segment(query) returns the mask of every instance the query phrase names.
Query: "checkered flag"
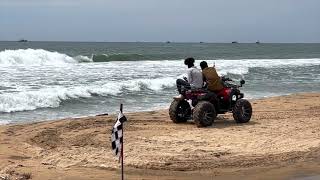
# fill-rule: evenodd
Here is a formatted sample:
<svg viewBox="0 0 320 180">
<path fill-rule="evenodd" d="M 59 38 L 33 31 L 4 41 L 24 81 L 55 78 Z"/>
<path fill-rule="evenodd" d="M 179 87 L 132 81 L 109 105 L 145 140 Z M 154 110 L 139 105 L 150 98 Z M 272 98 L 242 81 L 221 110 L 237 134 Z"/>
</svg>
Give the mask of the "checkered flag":
<svg viewBox="0 0 320 180">
<path fill-rule="evenodd" d="M 117 119 L 117 120 L 114 126 L 113 126 L 111 139 L 112 143 L 112 149 L 115 156 L 120 157 L 123 140 L 123 123 L 127 120 L 125 116 L 124 116 L 122 112 L 119 112 Z"/>
</svg>

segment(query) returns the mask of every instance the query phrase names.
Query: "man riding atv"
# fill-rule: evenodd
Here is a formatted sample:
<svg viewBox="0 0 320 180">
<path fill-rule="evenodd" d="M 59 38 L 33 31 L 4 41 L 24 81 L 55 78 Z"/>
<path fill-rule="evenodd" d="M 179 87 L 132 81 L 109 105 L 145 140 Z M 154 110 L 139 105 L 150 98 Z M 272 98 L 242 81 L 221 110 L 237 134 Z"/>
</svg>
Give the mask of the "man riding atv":
<svg viewBox="0 0 320 180">
<path fill-rule="evenodd" d="M 184 77 L 184 81 L 183 79 L 177 79 L 176 83 L 179 94 L 178 96 L 174 97 L 174 99 L 183 99 L 185 94 L 186 90 L 203 88 L 202 87 L 203 85 L 203 80 L 201 71 L 193 65 L 195 61 L 194 58 L 190 57 L 185 59 L 184 64 L 188 66 L 187 75 L 187 77 Z"/>
<path fill-rule="evenodd" d="M 218 92 L 223 89 L 223 84 L 222 86 L 221 80 L 216 71 L 215 67 L 208 67 L 208 65 L 206 61 L 202 61 L 200 64 L 201 70 L 202 68 L 203 79 L 207 84 L 207 89 L 210 91 L 214 92 Z"/>
<path fill-rule="evenodd" d="M 190 119 L 193 119 L 195 123 L 198 127 L 202 127 L 211 126 L 218 113 L 219 114 L 223 114 L 228 112 L 232 112 L 234 119 L 237 123 L 245 123 L 250 121 L 252 114 L 252 107 L 249 101 L 243 99 L 244 95 L 239 89 L 246 82 L 243 80 L 241 80 L 239 85 L 227 82 L 232 80 L 228 78 L 219 78 L 214 68 L 209 68 L 206 62 L 201 62 L 201 66 L 204 71 L 204 76 L 208 84 L 208 89 L 203 88 L 195 89 L 189 89 L 185 92 L 181 98 L 175 98 L 171 104 L 169 110 L 169 114 L 170 118 L 174 123 L 178 123 L 185 122 Z M 192 105 L 195 108 L 191 109 Z M 178 80 L 177 85 L 178 87 Z"/>
</svg>

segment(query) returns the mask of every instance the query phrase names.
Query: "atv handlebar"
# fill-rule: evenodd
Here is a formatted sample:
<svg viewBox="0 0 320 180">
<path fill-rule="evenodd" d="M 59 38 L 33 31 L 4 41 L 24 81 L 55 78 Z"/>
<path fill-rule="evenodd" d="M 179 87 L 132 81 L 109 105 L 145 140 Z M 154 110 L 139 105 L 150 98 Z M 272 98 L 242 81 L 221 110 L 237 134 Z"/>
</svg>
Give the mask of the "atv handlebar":
<svg viewBox="0 0 320 180">
<path fill-rule="evenodd" d="M 221 79 L 223 83 L 226 87 L 238 88 L 243 86 L 244 83 L 245 85 L 245 80 L 241 79 L 243 80 L 240 80 L 240 85 L 230 83 L 227 81 L 234 82 L 233 80 L 227 77 L 223 76 L 222 75 Z"/>
<path fill-rule="evenodd" d="M 221 80 L 224 82 L 229 81 L 233 81 L 233 80 L 227 77 L 223 76 L 222 75 Z"/>
</svg>

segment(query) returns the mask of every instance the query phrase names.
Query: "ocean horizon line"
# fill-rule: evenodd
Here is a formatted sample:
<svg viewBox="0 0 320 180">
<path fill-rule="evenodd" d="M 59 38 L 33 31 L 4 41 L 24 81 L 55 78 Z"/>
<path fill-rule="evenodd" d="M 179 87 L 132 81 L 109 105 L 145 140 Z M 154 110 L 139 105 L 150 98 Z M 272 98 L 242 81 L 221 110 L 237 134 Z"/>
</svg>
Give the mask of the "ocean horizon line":
<svg viewBox="0 0 320 180">
<path fill-rule="evenodd" d="M 66 40 L 33 40 L 23 39 L 28 41 L 24 42 L 19 42 L 19 40 L 0 40 L 0 42 L 17 42 L 21 43 L 34 42 L 50 42 L 77 43 L 161 43 L 168 44 L 172 43 L 179 44 L 320 44 L 320 42 L 271 42 L 265 41 L 267 42 L 261 41 L 249 41 L 251 42 L 243 41 L 245 42 L 237 41 L 221 42 L 201 41 L 86 41 L 78 40 L 80 41 Z"/>
</svg>

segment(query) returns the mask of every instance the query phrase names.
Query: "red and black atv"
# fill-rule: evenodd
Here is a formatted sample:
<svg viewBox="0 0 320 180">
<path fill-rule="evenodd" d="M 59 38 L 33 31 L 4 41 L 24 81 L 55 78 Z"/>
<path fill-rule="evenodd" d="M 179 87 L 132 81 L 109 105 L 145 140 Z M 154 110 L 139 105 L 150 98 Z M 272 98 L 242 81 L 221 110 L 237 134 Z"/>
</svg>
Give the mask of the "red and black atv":
<svg viewBox="0 0 320 180">
<path fill-rule="evenodd" d="M 240 92 L 239 88 L 246 82 L 244 80 L 240 80 L 240 85 L 233 84 L 231 79 L 223 77 L 221 79 L 225 87 L 217 93 L 211 92 L 205 89 L 192 90 L 188 90 L 185 95 L 184 99 L 174 100 L 171 104 L 169 110 L 169 115 L 171 120 L 175 123 L 180 123 L 185 122 L 190 119 L 193 119 L 195 123 L 198 127 L 202 127 L 211 126 L 216 118 L 217 114 L 223 114 L 229 112 L 233 113 L 234 120 L 238 123 L 246 123 L 250 121 L 252 114 L 252 106 L 248 100 L 243 99 L 244 95 Z M 192 110 L 191 106 L 195 107 Z"/>
</svg>

